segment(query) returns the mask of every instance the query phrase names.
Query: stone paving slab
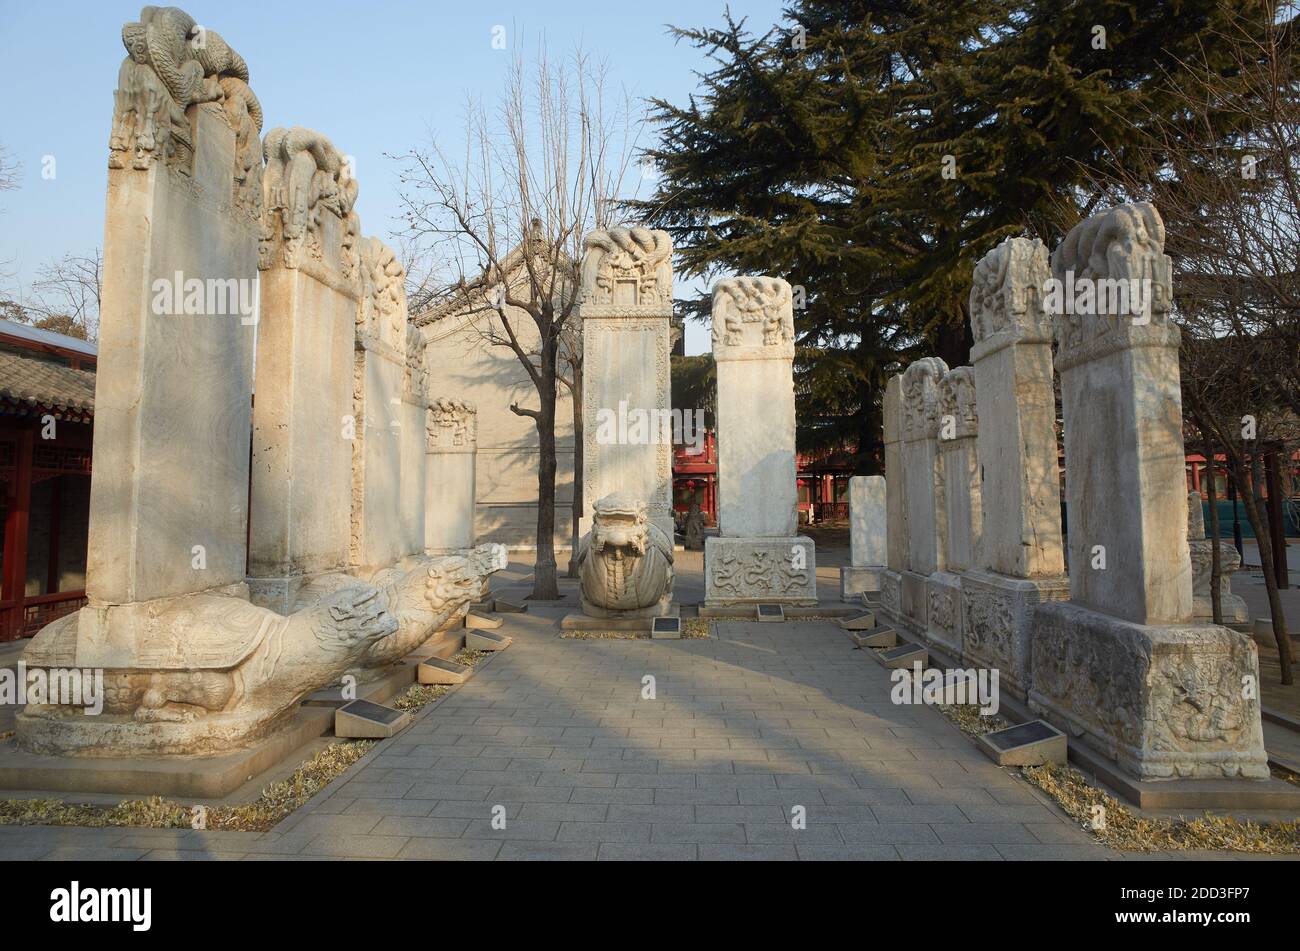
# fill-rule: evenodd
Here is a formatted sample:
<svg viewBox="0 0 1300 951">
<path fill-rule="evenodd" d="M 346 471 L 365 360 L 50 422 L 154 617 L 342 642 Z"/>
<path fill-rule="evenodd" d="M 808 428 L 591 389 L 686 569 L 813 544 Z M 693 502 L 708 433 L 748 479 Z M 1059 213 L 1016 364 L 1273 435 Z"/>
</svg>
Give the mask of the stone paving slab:
<svg viewBox="0 0 1300 951">
<path fill-rule="evenodd" d="M 507 618 L 514 645 L 486 662 L 473 678 L 421 713 L 408 730 L 379 746 L 347 774 L 268 834 L 169 830 L 0 827 L 0 859 L 241 860 L 423 859 L 428 860 L 961 860 L 1238 858 L 1213 854 L 1134 856 L 1103 848 L 1014 773 L 996 768 L 938 710 L 891 704 L 889 674 L 852 646 L 833 623 L 718 622 L 712 638 L 674 641 L 562 639 L 542 611 Z M 798 830 L 790 824 L 798 806 L 806 824 Z M 642 695 L 651 676 L 654 697 Z"/>
</svg>

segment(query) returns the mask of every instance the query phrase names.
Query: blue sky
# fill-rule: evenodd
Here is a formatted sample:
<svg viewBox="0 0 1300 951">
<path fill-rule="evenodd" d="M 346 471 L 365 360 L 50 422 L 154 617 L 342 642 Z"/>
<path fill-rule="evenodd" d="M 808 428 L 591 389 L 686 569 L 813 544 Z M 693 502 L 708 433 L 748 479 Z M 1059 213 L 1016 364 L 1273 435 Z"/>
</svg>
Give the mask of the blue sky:
<svg viewBox="0 0 1300 951">
<path fill-rule="evenodd" d="M 457 3 L 405 0 L 360 3 L 335 0 L 184 0 L 179 4 L 201 24 L 217 31 L 249 62 L 252 85 L 265 111 L 265 127 L 301 125 L 326 133 L 344 153 L 355 156 L 360 188 L 358 207 L 364 232 L 386 238 L 398 227 L 397 164 L 384 153 L 400 153 L 436 135 L 450 145 L 462 141 L 464 104 L 467 93 L 495 105 L 510 55 L 490 48 L 492 26 L 505 25 L 509 43 L 522 42 L 527 53 L 544 37 L 552 56 L 580 46 L 609 60 L 611 86 L 638 97 L 658 96 L 681 103 L 697 88 L 693 71 L 708 65 L 700 52 L 667 36 L 666 25 L 720 25 L 726 0 L 664 0 L 651 4 L 586 0 Z M 101 245 L 113 90 L 122 58 L 121 25 L 138 18 L 141 3 L 97 0 L 0 0 L 0 89 L 0 141 L 22 165 L 20 189 L 0 194 L 0 259 L 17 272 L 0 289 L 11 290 L 29 281 L 40 263 Z M 755 33 L 780 20 L 780 1 L 745 0 L 731 5 L 734 14 L 748 16 Z M 704 328 L 688 328 L 688 353 L 709 349 Z M 55 158 L 55 178 L 42 179 L 43 157 Z"/>
</svg>

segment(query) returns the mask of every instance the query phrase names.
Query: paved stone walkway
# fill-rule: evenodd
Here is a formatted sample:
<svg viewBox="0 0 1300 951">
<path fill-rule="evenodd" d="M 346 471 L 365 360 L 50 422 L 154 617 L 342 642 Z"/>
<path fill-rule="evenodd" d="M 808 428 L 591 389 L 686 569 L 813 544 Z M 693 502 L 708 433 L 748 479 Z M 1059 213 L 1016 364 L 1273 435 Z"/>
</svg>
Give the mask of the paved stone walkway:
<svg viewBox="0 0 1300 951">
<path fill-rule="evenodd" d="M 723 622 L 709 640 L 647 641 L 559 639 L 551 616 L 510 616 L 515 646 L 485 662 L 474 679 L 425 710 L 409 730 L 379 748 L 270 834 L 202 833 L 180 830 L 0 828 L 0 858 L 257 859 L 382 858 L 449 859 L 987 859 L 1129 858 L 1092 842 L 1037 792 L 1008 771 L 998 770 L 937 710 L 890 704 L 888 675 L 828 622 L 773 624 Z M 791 828 L 794 807 L 806 810 L 807 829 Z M 645 676 L 654 676 L 655 699 L 641 699 Z M 505 829 L 493 829 L 493 806 L 504 807 Z"/>
</svg>

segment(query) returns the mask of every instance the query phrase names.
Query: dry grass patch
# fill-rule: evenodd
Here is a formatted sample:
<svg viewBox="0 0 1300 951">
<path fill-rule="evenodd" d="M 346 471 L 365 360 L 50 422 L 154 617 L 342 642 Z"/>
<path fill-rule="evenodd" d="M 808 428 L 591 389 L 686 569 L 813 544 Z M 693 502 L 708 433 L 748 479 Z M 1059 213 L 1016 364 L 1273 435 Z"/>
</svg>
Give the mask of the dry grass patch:
<svg viewBox="0 0 1300 951">
<path fill-rule="evenodd" d="M 207 807 L 204 829 L 226 831 L 266 831 L 301 806 L 368 752 L 375 741 L 361 740 L 335 743 L 319 751 L 288 778 L 267 786 L 257 800 L 247 804 Z M 160 797 L 126 800 L 113 806 L 74 804 L 55 799 L 0 800 L 0 824 L 154 828 L 192 828 L 196 813 L 191 807 Z"/>
<path fill-rule="evenodd" d="M 1263 824 L 1210 814 L 1194 819 L 1143 818 L 1115 798 L 1088 784 L 1081 772 L 1069 766 L 1045 765 L 1020 770 L 1027 781 L 1047 793 L 1072 817 L 1104 844 L 1117 849 L 1141 852 L 1203 850 L 1274 854 L 1300 853 L 1300 820 Z"/>
<path fill-rule="evenodd" d="M 982 714 L 978 705 L 952 705 L 938 704 L 937 707 L 944 716 L 959 726 L 963 733 L 975 737 L 1006 728 L 1012 725 L 1006 718 L 998 714 L 988 715 Z"/>
<path fill-rule="evenodd" d="M 207 807 L 204 829 L 220 831 L 266 831 L 300 807 L 367 753 L 375 745 L 373 740 L 336 742 L 320 750 L 286 779 L 268 785 L 256 800 L 248 804 Z M 192 807 L 161 797 L 127 800 L 111 806 L 77 804 L 55 799 L 22 799 L 0 800 L 0 825 L 40 825 L 149 828 L 192 828 L 196 813 Z M 393 705 L 399 709 L 415 711 L 445 694 L 450 687 L 413 684 Z M 463 650 L 453 659 L 472 667 L 490 654 L 484 651 Z"/>
</svg>

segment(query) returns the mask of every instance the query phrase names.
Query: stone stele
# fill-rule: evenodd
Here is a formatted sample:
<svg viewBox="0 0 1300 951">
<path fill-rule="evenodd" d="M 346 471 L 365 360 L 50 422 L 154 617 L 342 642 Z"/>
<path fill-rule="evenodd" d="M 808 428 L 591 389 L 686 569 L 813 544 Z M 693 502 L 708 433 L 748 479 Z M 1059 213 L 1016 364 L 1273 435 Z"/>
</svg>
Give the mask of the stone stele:
<svg viewBox="0 0 1300 951">
<path fill-rule="evenodd" d="M 673 535 L 671 455 L 672 451 L 669 353 L 671 348 L 672 293 L 671 240 L 667 232 L 636 227 L 593 231 L 584 238 L 579 292 L 584 368 L 583 399 L 584 436 L 583 483 L 584 515 L 579 528 L 584 534 L 590 530 L 593 504 L 611 493 L 626 493 L 645 502 L 649 519 L 671 539 Z"/>
<path fill-rule="evenodd" d="M 887 530 L 886 509 L 886 482 L 882 476 L 853 476 L 849 480 L 850 548 L 851 565 L 841 568 L 841 598 L 847 600 L 860 594 L 877 592 L 880 588 L 880 575 L 885 566 Z"/>
<path fill-rule="evenodd" d="M 1104 281 L 1146 281 L 1147 292 L 1129 296 L 1128 305 L 1093 316 L 1068 306 L 1055 314 L 1064 419 L 1071 600 L 1038 606 L 1033 642 L 1030 705 L 1051 721 L 1109 757 L 1136 779 L 1269 777 L 1257 694 L 1242 687 L 1259 679 L 1256 649 L 1250 638 L 1224 627 L 1193 623 L 1178 355 L 1179 329 L 1168 319 L 1172 301 L 1171 262 L 1164 252 L 1164 224 L 1153 205 L 1142 203 L 1116 206 L 1075 226 L 1052 257 L 1053 276 L 1065 285 L 1092 282 L 1100 299 Z"/>
<path fill-rule="evenodd" d="M 705 540 L 705 605 L 723 606 L 773 601 L 802 605 L 817 603 L 815 549 L 812 539 L 797 535 L 794 395 L 792 369 L 794 350 L 792 287 L 781 278 L 743 277 L 719 281 L 713 290 L 712 319 L 713 354 L 717 365 L 717 416 L 719 435 L 719 536 Z"/>
<path fill-rule="evenodd" d="M 265 218 L 259 250 L 261 313 L 257 331 L 256 400 L 254 409 L 248 582 L 253 601 L 287 615 L 293 609 L 298 587 L 318 574 L 342 570 L 349 561 L 351 499 L 353 363 L 355 329 L 362 288 L 357 246 L 356 183 L 340 153 L 326 137 L 310 130 L 276 128 L 266 136 L 267 170 L 263 177 Z"/>
<path fill-rule="evenodd" d="M 1051 274 L 1047 250 L 1041 241 L 1009 237 L 976 264 L 970 299 L 976 401 L 980 423 L 978 449 L 984 527 L 975 552 L 975 563 L 962 574 L 963 656 L 968 664 L 999 669 L 1001 686 L 1020 699 L 1026 699 L 1030 675 L 1034 613 L 1038 604 L 1069 597 L 1069 583 L 1064 571 L 1053 384 L 1051 319 L 1044 309 L 1042 291 Z"/>
</svg>

